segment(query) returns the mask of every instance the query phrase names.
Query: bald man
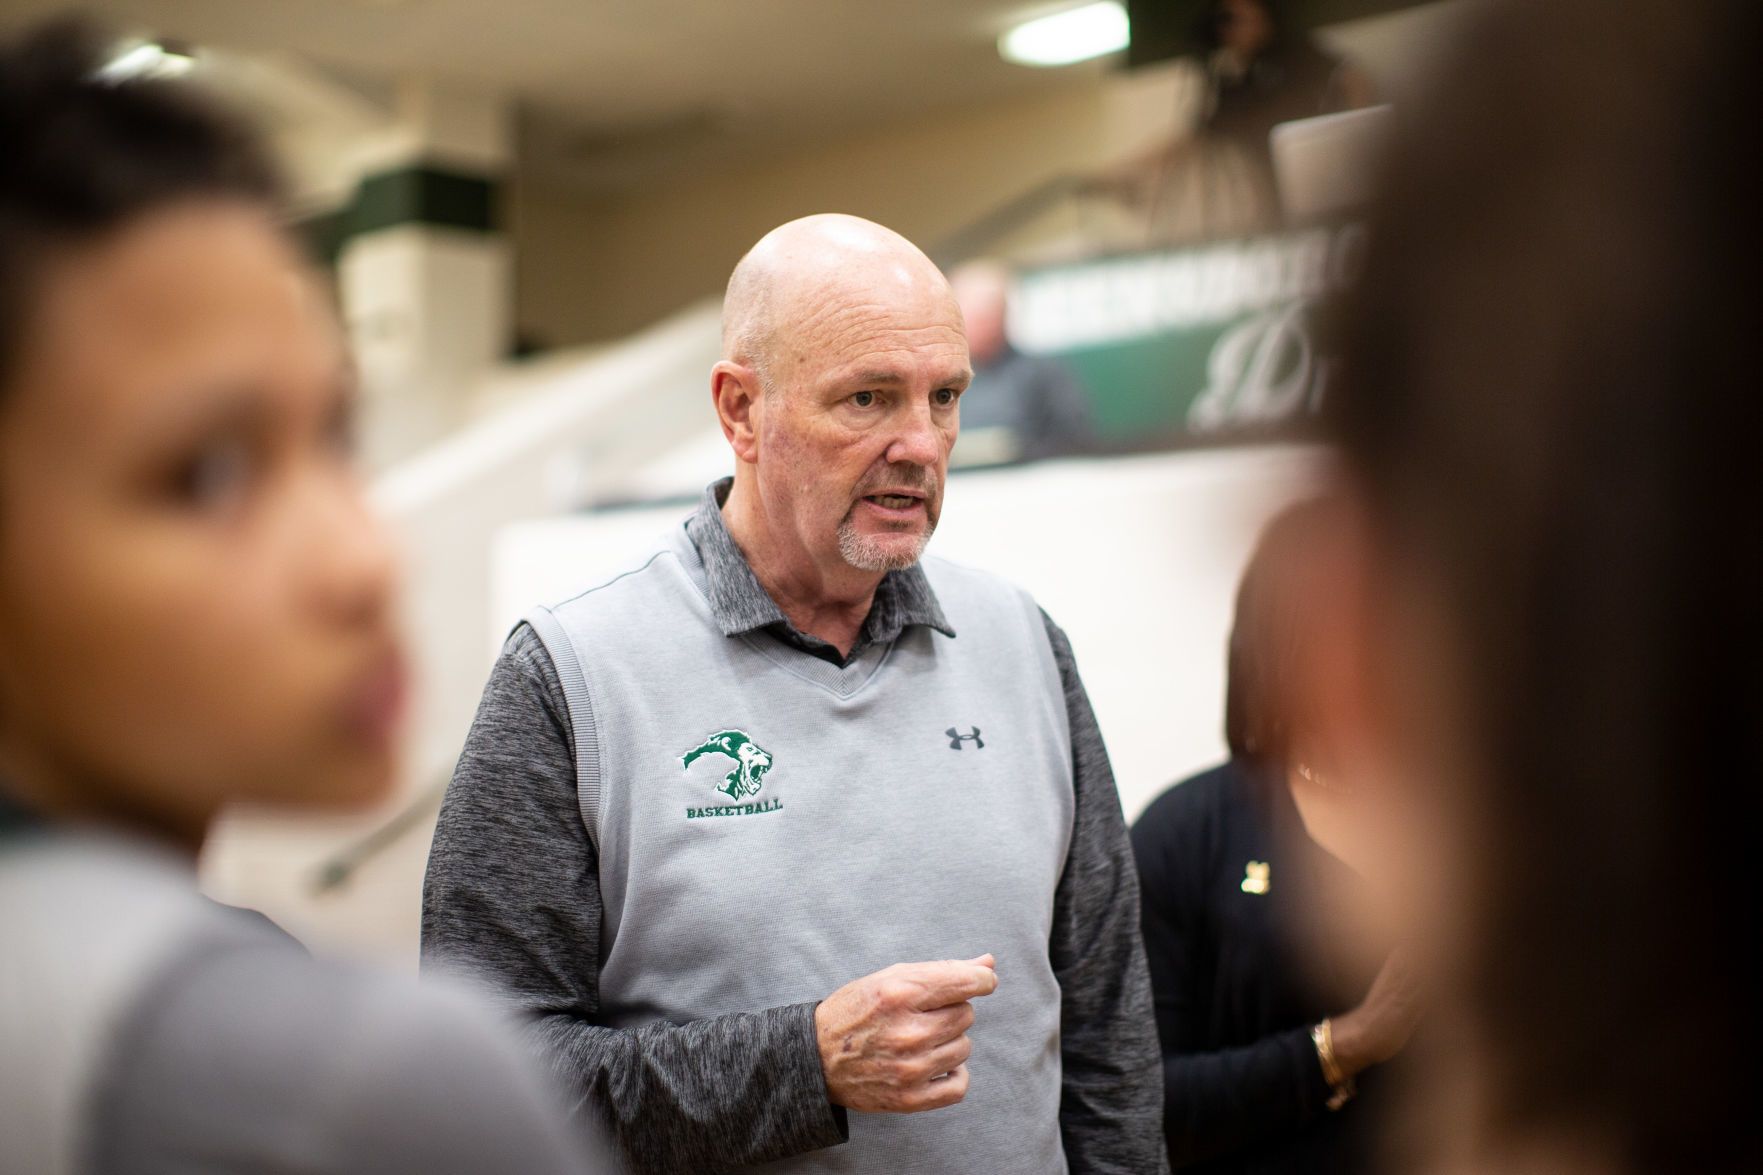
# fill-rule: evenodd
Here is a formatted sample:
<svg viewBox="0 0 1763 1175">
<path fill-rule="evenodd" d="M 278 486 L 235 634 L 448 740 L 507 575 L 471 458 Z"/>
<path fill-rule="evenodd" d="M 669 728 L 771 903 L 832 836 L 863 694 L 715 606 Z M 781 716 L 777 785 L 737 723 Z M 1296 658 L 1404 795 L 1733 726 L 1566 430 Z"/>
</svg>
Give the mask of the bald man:
<svg viewBox="0 0 1763 1175">
<path fill-rule="evenodd" d="M 709 1172 L 760 1164 L 775 1172 L 956 1173 L 1158 1172 L 1164 1169 L 1159 1056 L 1139 927 L 1135 872 L 1108 761 L 1065 636 L 1024 592 L 988 574 L 920 556 L 936 525 L 970 363 L 961 315 L 944 276 L 903 237 L 855 217 L 816 215 L 768 233 L 735 268 L 724 304 L 724 355 L 711 372 L 712 402 L 737 464 L 648 558 L 614 580 L 532 614 L 511 636 L 493 672 L 440 816 L 424 892 L 423 959 L 485 972 L 523 1007 L 578 1093 L 582 1115 L 607 1121 L 640 1172 Z"/>
<path fill-rule="evenodd" d="M 958 465 L 968 466 L 1037 459 L 1079 452 L 1093 444 L 1088 398 L 1081 380 L 1068 365 L 1049 355 L 1022 353 L 1010 343 L 1005 327 L 1012 276 L 1008 270 L 994 263 L 978 262 L 962 266 L 949 276 L 963 315 L 974 379 L 962 399 L 962 422 L 965 441 L 956 458 Z"/>
</svg>

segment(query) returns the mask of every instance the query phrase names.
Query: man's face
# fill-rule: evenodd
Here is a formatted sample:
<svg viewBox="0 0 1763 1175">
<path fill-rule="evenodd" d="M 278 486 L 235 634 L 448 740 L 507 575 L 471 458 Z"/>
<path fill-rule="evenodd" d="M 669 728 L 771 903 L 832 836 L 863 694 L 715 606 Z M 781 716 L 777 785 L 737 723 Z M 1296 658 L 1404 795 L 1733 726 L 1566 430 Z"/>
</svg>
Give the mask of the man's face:
<svg viewBox="0 0 1763 1175">
<path fill-rule="evenodd" d="M 908 567 L 918 559 L 939 518 L 949 455 L 959 428 L 958 400 L 971 377 L 966 340 L 954 298 L 940 281 L 888 281 L 816 300 L 790 321 L 781 322 L 771 387 L 758 405 L 759 482 L 774 529 L 784 531 L 822 567 L 842 563 L 868 572 Z"/>
</svg>

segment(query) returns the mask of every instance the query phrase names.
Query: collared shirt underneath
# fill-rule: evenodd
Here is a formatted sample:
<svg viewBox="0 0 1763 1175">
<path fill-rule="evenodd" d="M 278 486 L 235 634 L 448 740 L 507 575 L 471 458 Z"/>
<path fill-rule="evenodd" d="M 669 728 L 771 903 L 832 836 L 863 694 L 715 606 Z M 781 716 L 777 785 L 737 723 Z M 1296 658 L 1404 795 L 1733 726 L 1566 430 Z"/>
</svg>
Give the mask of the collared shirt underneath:
<svg viewBox="0 0 1763 1175">
<path fill-rule="evenodd" d="M 686 524 L 687 535 L 704 562 L 710 607 L 725 636 L 763 629 L 788 645 L 844 668 L 873 646 L 894 641 L 908 625 L 925 625 L 951 638 L 956 637 L 920 565 L 885 573 L 876 589 L 869 612 L 848 655 L 844 655 L 831 643 L 796 629 L 763 587 L 729 532 L 720 512 L 734 481 L 727 476 L 707 486 L 697 511 Z"/>
</svg>

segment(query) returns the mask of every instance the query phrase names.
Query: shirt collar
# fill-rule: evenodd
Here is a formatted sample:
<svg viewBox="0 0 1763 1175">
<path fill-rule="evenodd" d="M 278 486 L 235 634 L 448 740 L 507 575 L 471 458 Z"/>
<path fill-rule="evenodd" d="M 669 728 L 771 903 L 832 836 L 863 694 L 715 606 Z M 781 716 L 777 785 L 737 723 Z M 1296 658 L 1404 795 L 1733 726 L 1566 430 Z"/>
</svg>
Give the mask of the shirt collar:
<svg viewBox="0 0 1763 1175">
<path fill-rule="evenodd" d="M 726 527 L 721 511 L 734 479 L 726 477 L 707 486 L 696 513 L 686 522 L 686 531 L 704 564 L 708 599 L 719 626 L 729 636 L 781 624 L 792 634 L 800 635 L 760 583 Z M 907 568 L 885 573 L 876 590 L 860 643 L 864 645 L 890 642 L 909 626 L 924 625 L 952 638 L 956 635 L 940 608 L 940 604 L 921 566 L 916 563 Z"/>
</svg>

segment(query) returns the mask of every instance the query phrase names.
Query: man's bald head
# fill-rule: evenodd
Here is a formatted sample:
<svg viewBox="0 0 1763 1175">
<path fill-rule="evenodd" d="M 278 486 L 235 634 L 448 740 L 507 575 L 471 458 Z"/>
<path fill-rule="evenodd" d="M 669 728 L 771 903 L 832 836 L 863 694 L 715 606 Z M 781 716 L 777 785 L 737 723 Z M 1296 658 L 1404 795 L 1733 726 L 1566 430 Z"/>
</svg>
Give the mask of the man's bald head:
<svg viewBox="0 0 1763 1175">
<path fill-rule="evenodd" d="M 735 480 L 722 510 L 732 532 L 770 590 L 787 587 L 816 608 L 835 600 L 867 602 L 881 574 L 916 562 L 938 521 L 949 454 L 960 430 L 958 402 L 973 374 L 960 309 L 945 277 L 921 251 L 896 233 L 858 217 L 819 214 L 787 223 L 768 234 L 744 256 L 731 277 L 724 309 L 724 354 L 711 371 L 711 394 L 721 425 L 737 459 Z"/>
<path fill-rule="evenodd" d="M 781 359 L 813 346 L 814 336 L 844 314 L 903 301 L 945 300 L 950 308 L 955 305 L 947 280 L 931 260 L 906 238 L 874 222 L 844 214 L 816 214 L 785 223 L 764 236 L 739 262 L 730 277 L 723 308 L 723 358 L 754 368 L 768 387 Z"/>
<path fill-rule="evenodd" d="M 954 270 L 949 279 L 962 312 L 972 360 L 977 365 L 989 364 L 1004 351 L 1007 341 L 1006 326 L 1007 308 L 1012 277 L 1009 269 L 996 262 L 980 261 L 966 264 Z"/>
</svg>

